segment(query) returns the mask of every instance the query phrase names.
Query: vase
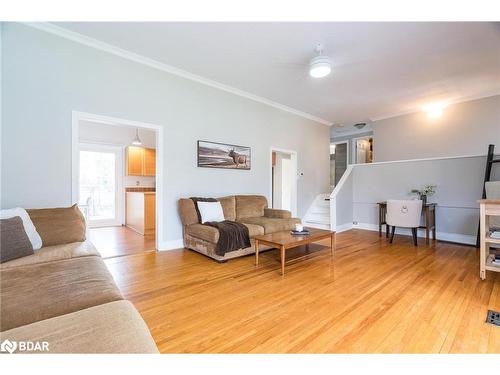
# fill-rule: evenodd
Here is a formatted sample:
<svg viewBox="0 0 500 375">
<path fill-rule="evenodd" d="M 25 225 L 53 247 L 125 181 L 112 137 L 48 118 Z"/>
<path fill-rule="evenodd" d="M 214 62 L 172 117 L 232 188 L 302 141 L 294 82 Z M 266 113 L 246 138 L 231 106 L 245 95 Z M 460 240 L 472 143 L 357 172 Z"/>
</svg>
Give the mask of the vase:
<svg viewBox="0 0 500 375">
<path fill-rule="evenodd" d="M 422 205 L 423 206 L 425 206 L 427 203 L 427 196 L 425 195 L 421 195 Z"/>
</svg>

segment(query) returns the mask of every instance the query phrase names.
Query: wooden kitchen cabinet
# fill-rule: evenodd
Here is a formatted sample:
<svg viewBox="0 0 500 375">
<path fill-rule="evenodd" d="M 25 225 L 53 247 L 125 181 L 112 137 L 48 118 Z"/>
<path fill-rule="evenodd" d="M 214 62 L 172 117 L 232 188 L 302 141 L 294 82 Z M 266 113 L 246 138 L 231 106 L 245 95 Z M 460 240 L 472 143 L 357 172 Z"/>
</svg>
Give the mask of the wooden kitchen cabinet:
<svg viewBox="0 0 500 375">
<path fill-rule="evenodd" d="M 149 148 L 145 148 L 144 155 L 144 176 L 155 176 L 156 174 L 156 150 L 154 149 Z"/>
<path fill-rule="evenodd" d="M 129 146 L 126 151 L 127 167 L 127 175 L 134 176 L 156 176 L 156 149 L 147 148 L 136 146 Z"/>
<path fill-rule="evenodd" d="M 155 202 L 155 192 L 126 192 L 126 226 L 142 235 L 155 235 L 155 230 L 156 209 Z"/>
</svg>

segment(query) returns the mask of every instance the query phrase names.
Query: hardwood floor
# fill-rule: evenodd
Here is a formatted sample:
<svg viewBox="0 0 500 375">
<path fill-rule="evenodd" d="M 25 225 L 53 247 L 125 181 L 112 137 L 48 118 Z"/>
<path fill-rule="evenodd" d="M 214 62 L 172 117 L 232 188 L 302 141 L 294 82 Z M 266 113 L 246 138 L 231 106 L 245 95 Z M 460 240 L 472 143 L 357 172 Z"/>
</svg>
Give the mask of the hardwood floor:
<svg viewBox="0 0 500 375">
<path fill-rule="evenodd" d="M 311 245 L 309 255 L 289 263 L 284 278 L 279 275 L 279 255 L 277 250 L 261 253 L 259 268 L 254 267 L 254 256 L 240 258 L 221 264 L 191 251 L 183 250 L 135 255 L 105 260 L 124 296 L 131 300 L 145 319 L 161 352 L 168 353 L 482 353 L 500 353 L 500 327 L 485 324 L 487 309 L 500 310 L 500 276 L 489 273 L 485 281 L 480 281 L 478 254 L 475 248 L 439 242 L 427 247 L 422 239 L 416 249 L 412 244 L 411 237 L 396 236 L 392 246 L 375 232 L 353 230 L 337 235 L 337 250 L 333 262 L 327 245 Z M 304 255 L 306 249 L 301 248 L 287 252 L 287 259 Z"/>
<path fill-rule="evenodd" d="M 95 246 L 103 258 L 105 258 L 150 252 L 155 250 L 155 236 L 143 236 L 124 226 L 115 226 L 113 227 L 93 228 L 89 229 L 89 239 Z"/>
</svg>

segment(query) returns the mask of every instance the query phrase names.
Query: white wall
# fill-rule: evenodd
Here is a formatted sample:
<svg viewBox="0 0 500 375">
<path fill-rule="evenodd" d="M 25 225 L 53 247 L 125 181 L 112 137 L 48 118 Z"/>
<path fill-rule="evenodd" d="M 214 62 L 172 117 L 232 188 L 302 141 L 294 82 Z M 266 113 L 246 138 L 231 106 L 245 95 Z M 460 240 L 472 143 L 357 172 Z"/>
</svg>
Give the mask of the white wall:
<svg viewBox="0 0 500 375">
<path fill-rule="evenodd" d="M 374 136 L 374 162 L 453 156 L 478 155 L 486 154 L 488 144 L 495 144 L 497 150 L 500 154 L 500 95 L 451 105 L 444 110 L 442 117 L 435 119 L 429 118 L 425 112 L 420 112 L 373 122 Z"/>
<path fill-rule="evenodd" d="M 123 147 L 123 152 L 124 168 L 126 167 L 126 161 L 125 148 L 130 145 L 136 134 L 136 128 L 125 126 L 118 126 L 99 123 L 95 123 L 88 121 L 80 121 L 79 126 L 79 141 L 89 143 L 103 143 Z M 155 187 L 155 177 L 141 176 L 127 176 L 125 169 L 123 170 L 123 187 L 134 187 L 138 186 L 145 187 Z M 154 131 L 142 128 L 138 130 L 139 137 L 144 147 L 152 148 L 156 148 L 156 135 Z"/>
<path fill-rule="evenodd" d="M 296 151 L 298 156 L 298 171 L 304 174 L 298 181 L 298 215 L 302 216 L 318 194 L 328 191 L 329 181 L 329 128 L 293 114 L 238 96 L 151 68 L 20 24 L 8 23 L 3 25 L 2 44 L 2 196 L 1 207 L 41 207 L 71 205 L 71 118 L 73 110 L 157 124 L 164 127 L 165 160 L 163 208 L 165 237 L 160 241 L 174 241 L 183 237 L 177 210 L 177 198 L 193 196 L 219 196 L 229 194 L 261 194 L 269 197 L 271 170 L 269 159 L 271 146 Z M 200 168 L 196 166 L 196 143 L 198 139 L 250 146 L 252 150 L 252 167 L 251 171 Z"/>
</svg>

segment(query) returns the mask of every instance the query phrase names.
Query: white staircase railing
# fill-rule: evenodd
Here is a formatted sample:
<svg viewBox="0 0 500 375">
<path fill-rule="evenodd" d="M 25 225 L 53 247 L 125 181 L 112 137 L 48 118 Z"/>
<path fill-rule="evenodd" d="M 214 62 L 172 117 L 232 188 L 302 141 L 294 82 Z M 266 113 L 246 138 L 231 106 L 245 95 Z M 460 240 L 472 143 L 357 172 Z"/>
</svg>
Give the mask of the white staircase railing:
<svg viewBox="0 0 500 375">
<path fill-rule="evenodd" d="M 352 226 L 352 177 L 353 165 L 348 165 L 346 170 L 338 183 L 335 187 L 330 195 L 330 230 L 339 232 L 350 229 Z M 351 209 L 343 210 L 345 205 L 350 205 Z"/>
</svg>

